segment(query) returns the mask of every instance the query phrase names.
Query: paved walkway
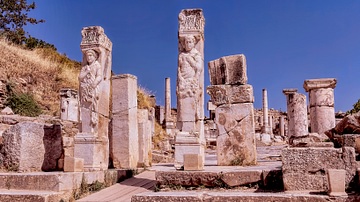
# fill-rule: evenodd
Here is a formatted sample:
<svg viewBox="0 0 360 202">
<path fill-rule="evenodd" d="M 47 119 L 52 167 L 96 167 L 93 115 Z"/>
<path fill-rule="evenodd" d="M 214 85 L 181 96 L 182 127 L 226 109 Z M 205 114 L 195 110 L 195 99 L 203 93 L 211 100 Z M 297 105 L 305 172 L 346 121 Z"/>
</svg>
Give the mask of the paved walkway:
<svg viewBox="0 0 360 202">
<path fill-rule="evenodd" d="M 78 200 L 78 202 L 131 202 L 131 197 L 136 194 L 148 192 L 153 192 L 154 186 L 156 184 L 155 175 L 155 171 L 166 171 L 175 170 L 172 163 L 168 164 L 156 164 L 149 168 L 150 170 L 143 172 L 136 176 L 119 183 L 88 196 L 82 199 Z M 204 171 L 214 171 L 218 170 L 222 171 L 231 170 L 242 170 L 265 169 L 281 167 L 281 162 L 278 158 L 280 157 L 281 150 L 285 145 L 278 145 L 280 146 L 262 147 L 257 147 L 257 151 L 258 165 L 256 166 L 245 167 L 233 166 L 216 166 L 217 162 L 216 157 L 216 151 L 206 151 L 206 158 L 205 167 Z"/>
<path fill-rule="evenodd" d="M 95 193 L 79 200 L 76 201 L 81 202 L 131 202 L 132 195 L 140 193 L 148 192 L 152 192 L 156 183 L 155 178 L 155 171 L 145 171 L 135 176 L 123 181 L 112 186 Z"/>
</svg>

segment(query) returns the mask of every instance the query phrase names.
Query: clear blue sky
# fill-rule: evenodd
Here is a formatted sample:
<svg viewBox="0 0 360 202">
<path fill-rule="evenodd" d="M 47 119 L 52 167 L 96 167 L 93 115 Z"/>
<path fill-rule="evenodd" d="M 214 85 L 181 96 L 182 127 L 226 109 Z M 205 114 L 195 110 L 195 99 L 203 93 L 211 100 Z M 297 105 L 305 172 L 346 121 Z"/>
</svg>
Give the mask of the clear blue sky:
<svg viewBox="0 0 360 202">
<path fill-rule="evenodd" d="M 157 97 L 157 104 L 164 105 L 164 86 L 166 77 L 171 77 L 172 101 L 172 107 L 176 107 L 176 81 L 178 46 L 177 32 L 178 26 L 178 14 L 182 9 L 191 8 L 202 8 L 205 19 L 205 86 L 210 85 L 207 64 L 210 61 L 224 56 L 243 53 L 247 59 L 247 65 L 248 83 L 254 86 L 255 108 L 261 108 L 262 89 L 266 88 L 268 92 L 269 107 L 286 111 L 286 99 L 282 92 L 283 88 L 298 88 L 299 92 L 307 94 L 302 87 L 304 80 L 316 78 L 336 78 L 338 82 L 335 91 L 335 110 L 348 111 L 360 97 L 360 0 L 352 0 L 230 0 L 134 0 L 130 1 L 120 0 L 63 0 L 59 1 L 35 0 L 38 7 L 29 14 L 34 17 L 47 20 L 42 24 L 28 26 L 26 30 L 33 36 L 44 40 L 55 45 L 60 53 L 64 53 L 74 60 L 80 61 L 82 56 L 80 51 L 81 33 L 82 27 L 98 25 L 103 27 L 107 35 L 113 43 L 113 73 L 118 74 L 130 73 L 137 76 L 139 84 L 152 92 Z M 206 95 L 206 101 L 210 96 Z"/>
</svg>

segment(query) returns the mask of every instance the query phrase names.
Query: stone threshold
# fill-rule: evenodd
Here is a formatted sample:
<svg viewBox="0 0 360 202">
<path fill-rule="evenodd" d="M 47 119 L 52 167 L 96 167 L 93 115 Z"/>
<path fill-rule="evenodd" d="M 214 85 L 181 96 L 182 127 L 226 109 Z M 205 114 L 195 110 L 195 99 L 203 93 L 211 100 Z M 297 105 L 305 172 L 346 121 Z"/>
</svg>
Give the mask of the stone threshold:
<svg viewBox="0 0 360 202">
<path fill-rule="evenodd" d="M 210 188 L 223 187 L 227 187 L 229 188 L 241 186 L 259 186 L 259 187 L 279 190 L 283 189 L 281 162 L 262 162 L 255 166 L 241 167 L 243 166 L 205 166 L 203 171 L 178 171 L 170 167 L 162 167 L 152 168 L 156 171 L 155 176 L 160 188 L 174 187 L 198 187 L 202 186 Z"/>
<path fill-rule="evenodd" d="M 301 202 L 305 201 L 318 202 L 335 202 L 356 201 L 360 201 L 360 195 L 351 195 L 340 197 L 330 197 L 330 196 L 318 193 L 304 192 L 258 192 L 254 188 L 253 190 L 239 191 L 190 191 L 168 192 L 152 192 L 137 194 L 132 197 L 132 202 L 167 202 L 171 201 L 184 202 L 213 202 L 236 201 L 265 201 L 288 202 Z"/>
<path fill-rule="evenodd" d="M 48 202 L 61 201 L 61 200 L 65 193 L 61 192 L 47 191 L 25 190 L 16 190 L 0 189 L 0 201 L 23 202 Z"/>
</svg>

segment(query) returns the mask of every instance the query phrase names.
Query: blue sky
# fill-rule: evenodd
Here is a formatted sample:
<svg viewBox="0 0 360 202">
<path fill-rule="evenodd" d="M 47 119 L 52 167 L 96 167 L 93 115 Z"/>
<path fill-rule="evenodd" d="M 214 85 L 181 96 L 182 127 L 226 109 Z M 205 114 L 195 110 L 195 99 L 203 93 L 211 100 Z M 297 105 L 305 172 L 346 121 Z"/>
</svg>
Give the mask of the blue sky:
<svg viewBox="0 0 360 202">
<path fill-rule="evenodd" d="M 182 9 L 191 8 L 202 8 L 205 19 L 205 86 L 210 85 L 207 65 L 209 61 L 228 55 L 245 54 L 247 61 L 247 67 L 248 83 L 254 86 L 255 108 L 261 108 L 262 92 L 263 87 L 267 89 L 269 107 L 286 111 L 286 99 L 282 92 L 283 88 L 298 88 L 299 92 L 308 95 L 303 88 L 304 80 L 316 78 L 336 78 L 338 82 L 335 91 L 335 110 L 348 111 L 360 97 L 360 1 L 354 0 L 224 0 L 137 0 L 128 1 L 122 0 L 64 0 L 58 1 L 36 0 L 37 8 L 30 12 L 31 16 L 46 20 L 43 24 L 26 26 L 26 30 L 33 36 L 44 40 L 55 45 L 60 53 L 64 53 L 72 59 L 80 61 L 82 56 L 80 51 L 81 33 L 82 27 L 98 25 L 103 27 L 107 35 L 113 43 L 113 73 L 118 74 L 130 73 L 137 76 L 139 85 L 151 91 L 156 96 L 158 105 L 164 105 L 164 86 L 166 77 L 171 77 L 172 107 L 176 107 L 176 81 L 178 46 L 177 32 L 178 26 L 178 14 Z M 207 94 L 205 100 L 210 99 Z"/>
</svg>

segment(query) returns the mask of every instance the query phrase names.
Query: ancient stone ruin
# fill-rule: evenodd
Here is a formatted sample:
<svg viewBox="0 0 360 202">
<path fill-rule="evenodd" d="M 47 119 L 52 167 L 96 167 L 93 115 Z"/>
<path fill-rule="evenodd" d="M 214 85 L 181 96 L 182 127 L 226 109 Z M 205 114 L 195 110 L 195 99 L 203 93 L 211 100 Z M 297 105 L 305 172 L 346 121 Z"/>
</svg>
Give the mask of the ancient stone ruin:
<svg viewBox="0 0 360 202">
<path fill-rule="evenodd" d="M 121 182 L 99 194 L 100 198 L 93 199 L 85 198 L 78 201 L 130 201 L 134 202 L 169 201 L 360 201 L 359 191 L 360 157 L 360 112 L 342 117 L 335 121 L 334 102 L 334 89 L 337 83 L 335 78 L 305 79 L 303 87 L 309 94 L 308 106 L 306 95 L 297 92 L 296 88 L 286 88 L 282 91 L 286 98 L 287 112 L 269 108 L 267 89 L 262 89 L 262 109 L 254 109 L 254 89 L 248 82 L 246 56 L 242 54 L 224 56 L 208 62 L 210 84 L 206 90 L 211 98 L 208 104 L 210 118 L 204 117 L 204 33 L 205 19 L 201 9 L 185 9 L 178 14 L 178 66 L 176 91 L 177 99 L 177 108 L 171 108 L 171 93 L 170 78 L 165 78 L 165 107 L 152 107 L 139 108 L 137 76 L 129 74 L 111 75 L 112 43 L 100 26 L 84 27 L 81 32 L 82 40 L 80 46 L 83 57 L 78 90 L 65 88 L 60 91 L 60 117 L 42 116 L 36 117 L 25 117 L 13 114 L 7 107 L 0 112 L 0 201 L 73 201 L 80 191 L 106 187 Z M 153 142 L 162 135 L 162 149 L 156 149 Z M 4 89 L 0 81 L 0 96 L 3 101 Z M 127 181 L 122 181 L 138 172 L 143 172 Z M 157 192 L 151 192 L 156 184 Z M 151 102 L 155 102 L 155 98 L 151 96 Z"/>
<path fill-rule="evenodd" d="M 179 44 L 178 67 L 177 82 L 177 88 L 176 92 L 177 96 L 177 129 L 180 131 L 176 133 L 175 142 L 175 167 L 180 170 L 183 167 L 185 154 L 195 154 L 199 156 L 198 161 L 199 169 L 203 168 L 205 157 L 204 153 L 205 145 L 205 141 L 203 128 L 204 110 L 204 29 L 205 21 L 201 9 L 188 9 L 186 10 L 182 10 L 179 15 L 179 28 L 178 32 Z"/>
<path fill-rule="evenodd" d="M 110 103 L 110 97 L 111 59 L 112 44 L 105 34 L 103 28 L 96 26 L 92 27 L 86 27 L 82 29 L 81 34 L 82 34 L 81 49 L 83 53 L 83 57 L 82 68 L 79 77 L 79 81 L 80 85 L 79 90 L 80 112 L 80 132 L 75 136 L 74 157 L 84 159 L 84 168 L 86 171 L 97 170 L 103 170 L 107 169 L 109 152 L 108 148 L 109 142 L 108 135 L 108 131 L 110 119 L 109 115 Z"/>
<path fill-rule="evenodd" d="M 207 91 L 211 98 L 212 103 L 217 106 L 215 110 L 215 123 L 217 124 L 218 134 L 216 143 L 217 145 L 217 165 L 256 165 L 256 153 L 254 120 L 253 103 L 254 102 L 253 89 L 251 85 L 247 84 L 246 65 L 246 60 L 244 55 L 240 54 L 241 55 L 226 56 L 209 62 L 209 67 L 210 81 L 212 85 L 207 88 Z"/>
</svg>

